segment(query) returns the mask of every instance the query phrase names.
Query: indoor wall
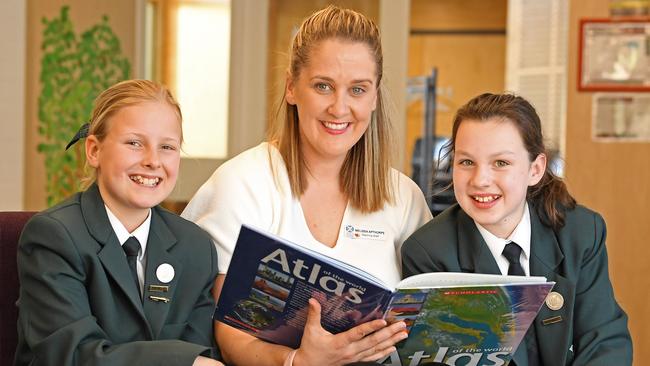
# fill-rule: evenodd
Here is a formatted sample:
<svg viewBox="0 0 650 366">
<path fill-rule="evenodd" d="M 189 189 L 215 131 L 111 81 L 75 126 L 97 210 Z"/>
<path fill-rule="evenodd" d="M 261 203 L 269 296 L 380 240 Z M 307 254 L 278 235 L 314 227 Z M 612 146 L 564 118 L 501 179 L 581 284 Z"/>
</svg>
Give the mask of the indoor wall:
<svg viewBox="0 0 650 366">
<path fill-rule="evenodd" d="M 14 211 L 23 209 L 24 185 L 24 157 L 22 153 L 24 149 L 24 112 L 25 82 L 26 6 L 23 0 L 2 0 L 0 4 L 0 46 L 3 51 L 0 57 L 0 109 L 3 119 L 0 123 L 0 170 L 3 174 L 3 178 L 0 182 L 0 211 Z"/>
<path fill-rule="evenodd" d="M 430 75 L 433 67 L 437 68 L 437 87 L 439 91 L 437 101 L 435 134 L 439 136 L 450 136 L 453 116 L 456 110 L 471 98 L 483 92 L 502 92 L 505 84 L 507 0 L 411 0 L 408 74 L 409 78 Z M 406 148 L 405 163 L 408 167 L 406 174 L 411 174 L 411 160 L 416 139 L 423 135 L 424 104 L 420 93 L 410 93 L 407 106 Z"/>
<path fill-rule="evenodd" d="M 629 323 L 634 344 L 634 365 L 646 365 L 650 356 L 650 330 L 647 326 L 650 322 L 650 275 L 650 257 L 647 252 L 650 235 L 650 151 L 650 143 L 610 142 L 594 142 L 591 137 L 592 98 L 594 93 L 577 91 L 578 70 L 579 22 L 581 18 L 608 17 L 609 0 L 573 0 L 570 5 L 568 92 L 566 138 L 566 179 L 570 190 L 579 202 L 601 213 L 607 222 L 607 245 L 609 257 L 609 271 L 618 301 L 629 316 Z"/>
</svg>

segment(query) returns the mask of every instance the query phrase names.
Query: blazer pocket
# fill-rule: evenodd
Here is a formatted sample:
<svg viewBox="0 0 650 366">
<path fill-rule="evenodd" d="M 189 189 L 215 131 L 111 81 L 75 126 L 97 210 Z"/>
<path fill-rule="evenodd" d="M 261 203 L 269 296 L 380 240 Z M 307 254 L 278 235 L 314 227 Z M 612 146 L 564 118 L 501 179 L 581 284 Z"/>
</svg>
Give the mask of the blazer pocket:
<svg viewBox="0 0 650 366">
<path fill-rule="evenodd" d="M 183 334 L 188 326 L 188 322 L 183 323 L 171 324 L 164 325 L 161 330 L 159 339 L 180 339 Z"/>
</svg>

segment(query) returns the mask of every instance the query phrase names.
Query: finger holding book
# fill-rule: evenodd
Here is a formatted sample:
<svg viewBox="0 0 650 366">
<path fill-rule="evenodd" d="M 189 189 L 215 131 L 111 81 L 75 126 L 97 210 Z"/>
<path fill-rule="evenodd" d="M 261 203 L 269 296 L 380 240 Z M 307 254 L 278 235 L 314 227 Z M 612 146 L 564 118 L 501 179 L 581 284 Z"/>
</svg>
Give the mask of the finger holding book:
<svg viewBox="0 0 650 366">
<path fill-rule="evenodd" d="M 401 321 L 389 325 L 381 330 L 365 337 L 364 341 L 369 340 L 371 345 L 378 339 L 384 339 L 361 354 L 364 357 L 359 361 L 375 361 L 383 359 L 396 350 L 395 344 L 407 338 L 408 334 L 406 331 L 406 324 Z M 390 331 L 390 338 L 383 338 L 380 332 Z"/>
<path fill-rule="evenodd" d="M 375 361 L 394 351 L 394 344 L 406 337 L 404 330 L 405 326 L 403 322 L 396 323 L 389 326 L 383 319 L 374 320 L 355 327 L 347 331 L 335 335 L 325 330 L 321 325 L 321 305 L 314 299 L 309 300 L 309 310 L 301 344 L 297 351 L 293 362 L 293 366 L 310 365 L 328 365 L 337 366 L 359 361 Z"/>
</svg>

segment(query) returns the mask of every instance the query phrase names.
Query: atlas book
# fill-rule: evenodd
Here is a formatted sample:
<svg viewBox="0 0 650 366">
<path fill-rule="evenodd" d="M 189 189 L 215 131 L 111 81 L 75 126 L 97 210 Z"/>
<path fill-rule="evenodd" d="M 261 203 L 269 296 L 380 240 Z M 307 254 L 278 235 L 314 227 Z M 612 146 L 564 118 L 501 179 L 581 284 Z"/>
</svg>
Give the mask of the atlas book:
<svg viewBox="0 0 650 366">
<path fill-rule="evenodd" d="M 409 337 L 398 345 L 398 352 L 386 357 L 381 363 L 394 366 L 415 366 L 429 362 L 438 362 L 452 366 L 469 365 L 507 365 L 554 284 L 543 277 L 532 277 L 440 272 L 417 275 L 404 279 L 394 288 L 358 268 L 255 228 L 242 225 L 214 315 L 214 319 L 244 331 L 266 341 L 294 348 L 299 347 L 307 315 L 308 299 L 315 298 L 321 305 L 321 321 L 323 328 L 332 333 L 338 333 L 373 319 L 384 318 L 389 322 L 401 320 L 406 323 Z"/>
</svg>

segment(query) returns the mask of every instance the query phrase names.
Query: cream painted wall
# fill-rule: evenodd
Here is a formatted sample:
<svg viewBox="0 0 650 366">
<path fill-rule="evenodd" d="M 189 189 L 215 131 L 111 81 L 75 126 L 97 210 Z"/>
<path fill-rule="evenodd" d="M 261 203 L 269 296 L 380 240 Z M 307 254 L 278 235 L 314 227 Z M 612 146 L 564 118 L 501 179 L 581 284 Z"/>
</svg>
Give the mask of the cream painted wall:
<svg viewBox="0 0 650 366">
<path fill-rule="evenodd" d="M 3 119 L 0 123 L 0 168 L 4 178 L 0 180 L 0 211 L 9 210 L 23 210 L 24 158 L 25 115 L 25 53 L 26 31 L 26 6 L 24 0 L 2 0 L 0 4 L 0 49 L 4 50 L 0 54 L 0 114 Z"/>
</svg>

